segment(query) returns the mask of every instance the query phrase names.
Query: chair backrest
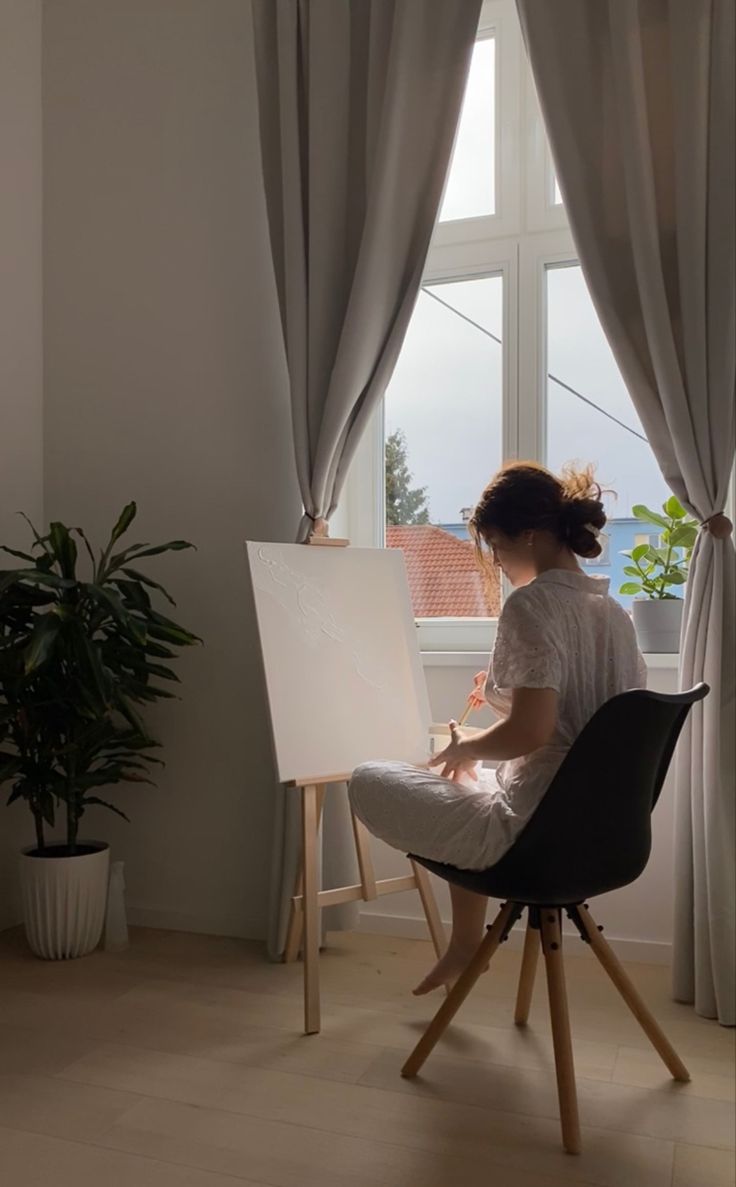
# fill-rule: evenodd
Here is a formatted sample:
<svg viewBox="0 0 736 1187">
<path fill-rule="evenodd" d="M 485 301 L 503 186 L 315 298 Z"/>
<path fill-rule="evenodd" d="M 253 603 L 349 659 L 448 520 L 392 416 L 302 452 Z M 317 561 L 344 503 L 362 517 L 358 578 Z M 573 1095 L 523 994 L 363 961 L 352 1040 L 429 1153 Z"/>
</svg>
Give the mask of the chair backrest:
<svg viewBox="0 0 736 1187">
<path fill-rule="evenodd" d="M 574 902 L 626 884 L 637 878 L 646 865 L 651 847 L 651 812 L 657 800 L 681 729 L 691 706 L 706 696 L 710 688 L 701 683 L 687 693 L 663 694 L 646 690 L 632 690 L 613 697 L 593 715 L 568 753 L 533 817 L 505 857 L 493 868 L 499 876 L 524 871 L 529 895 L 550 902 Z"/>
</svg>

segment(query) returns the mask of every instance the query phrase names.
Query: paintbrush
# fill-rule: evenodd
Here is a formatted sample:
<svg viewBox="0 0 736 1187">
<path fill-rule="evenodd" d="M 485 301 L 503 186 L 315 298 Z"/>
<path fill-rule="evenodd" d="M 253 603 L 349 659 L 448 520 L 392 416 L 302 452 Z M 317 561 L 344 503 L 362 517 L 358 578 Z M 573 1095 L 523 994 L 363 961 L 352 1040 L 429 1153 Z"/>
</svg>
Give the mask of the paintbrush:
<svg viewBox="0 0 736 1187">
<path fill-rule="evenodd" d="M 474 682 L 474 690 L 468 695 L 466 708 L 458 721 L 458 727 L 463 726 L 474 709 L 481 707 L 485 700 L 478 691 L 481 685 L 485 683 L 488 674 L 484 672 L 477 675 Z"/>
</svg>

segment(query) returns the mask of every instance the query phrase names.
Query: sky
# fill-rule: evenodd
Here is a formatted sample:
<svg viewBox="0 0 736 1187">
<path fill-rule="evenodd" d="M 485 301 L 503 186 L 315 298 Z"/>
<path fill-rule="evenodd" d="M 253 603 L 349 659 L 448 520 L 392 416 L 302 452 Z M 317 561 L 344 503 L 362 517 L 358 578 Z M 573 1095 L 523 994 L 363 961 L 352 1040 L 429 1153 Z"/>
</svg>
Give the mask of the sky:
<svg viewBox="0 0 736 1187">
<path fill-rule="evenodd" d="M 484 330 L 502 339 L 502 277 L 493 276 L 428 286 L 419 296 L 401 355 L 386 394 L 386 432 L 401 428 L 407 439 L 408 463 L 416 486 L 427 486 L 431 522 L 459 522 L 461 509 L 471 506 L 502 461 L 502 349 Z M 547 379 L 547 457 L 543 461 L 556 471 L 567 461 L 594 462 L 601 486 L 613 488 L 618 497 L 605 499 L 609 516 L 628 517 L 635 502 L 657 507 L 670 495 L 647 443 Z M 546 300 L 547 370 L 640 435 L 643 431 L 597 318 L 579 266 L 548 268 Z M 483 164 L 493 160 L 494 130 L 494 41 L 485 39 L 476 45 L 441 215 L 442 220 L 494 212 L 493 170 Z M 472 319 L 480 329 L 458 315 Z"/>
</svg>

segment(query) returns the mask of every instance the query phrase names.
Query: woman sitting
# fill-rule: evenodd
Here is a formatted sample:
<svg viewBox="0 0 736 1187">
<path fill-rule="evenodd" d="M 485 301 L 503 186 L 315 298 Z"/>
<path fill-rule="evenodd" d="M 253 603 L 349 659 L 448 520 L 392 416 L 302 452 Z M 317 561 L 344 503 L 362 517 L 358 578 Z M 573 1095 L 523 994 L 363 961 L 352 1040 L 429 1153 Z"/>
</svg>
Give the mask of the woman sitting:
<svg viewBox="0 0 736 1187">
<path fill-rule="evenodd" d="M 646 685 L 646 669 L 638 649 L 630 616 L 608 593 L 609 578 L 584 574 L 575 555 L 594 559 L 602 550 L 597 538 L 607 519 L 591 467 L 579 472 L 568 468 L 560 479 L 535 463 L 509 463 L 484 490 L 469 525 L 481 567 L 499 566 L 514 588 L 502 608 L 488 673 L 481 674 L 486 699 L 500 720 L 481 733 L 465 738 L 455 722 L 450 722 L 451 743 L 429 762 L 439 773 L 401 763 L 369 762 L 355 769 L 350 785 L 351 807 L 371 832 L 393 847 L 464 869 L 488 869 L 506 853 L 532 816 L 566 754 L 589 719 L 604 702 L 622 691 Z M 483 938 L 487 898 L 450 884 L 453 917 L 451 941 L 445 954 L 414 992 L 420 995 L 457 979 Z M 482 761 L 499 762 L 495 770 L 476 770 Z"/>
</svg>

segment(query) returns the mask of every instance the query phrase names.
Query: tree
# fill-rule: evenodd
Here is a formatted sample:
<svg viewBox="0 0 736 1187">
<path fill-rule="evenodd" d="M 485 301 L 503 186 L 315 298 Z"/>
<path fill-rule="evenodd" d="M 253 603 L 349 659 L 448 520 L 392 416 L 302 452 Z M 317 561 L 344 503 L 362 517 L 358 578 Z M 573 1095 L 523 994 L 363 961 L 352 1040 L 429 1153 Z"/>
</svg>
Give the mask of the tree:
<svg viewBox="0 0 736 1187">
<path fill-rule="evenodd" d="M 427 501 L 427 487 L 411 488 L 413 477 L 408 467 L 406 438 L 403 430 L 397 429 L 387 437 L 385 449 L 386 499 L 386 513 L 387 523 L 391 525 L 429 524 L 429 509 Z"/>
</svg>

